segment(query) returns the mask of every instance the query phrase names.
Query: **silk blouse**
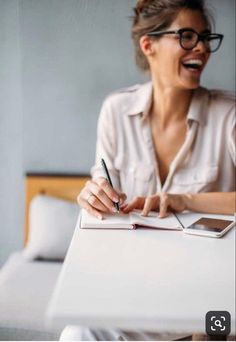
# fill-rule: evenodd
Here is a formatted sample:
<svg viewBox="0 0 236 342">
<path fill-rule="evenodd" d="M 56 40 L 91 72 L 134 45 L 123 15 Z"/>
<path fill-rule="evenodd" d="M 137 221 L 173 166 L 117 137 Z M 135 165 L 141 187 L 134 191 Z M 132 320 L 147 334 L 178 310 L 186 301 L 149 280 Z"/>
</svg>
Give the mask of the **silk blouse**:
<svg viewBox="0 0 236 342">
<path fill-rule="evenodd" d="M 158 161 L 156 157 L 151 131 L 149 114 L 151 105 L 153 88 L 151 82 L 141 85 L 136 85 L 116 92 L 107 97 L 103 104 L 98 122 L 96 153 L 96 161 L 91 170 L 92 177 L 105 176 L 100 161 L 102 157 L 106 162 L 114 187 L 126 193 L 128 200 L 136 196 L 145 196 L 160 192 L 177 193 L 190 193 L 224 191 L 235 191 L 235 100 L 232 94 L 218 90 L 210 90 L 200 87 L 194 91 L 186 119 L 187 123 L 187 131 L 185 140 L 170 166 L 168 176 L 162 185 L 159 174 Z"/>
</svg>

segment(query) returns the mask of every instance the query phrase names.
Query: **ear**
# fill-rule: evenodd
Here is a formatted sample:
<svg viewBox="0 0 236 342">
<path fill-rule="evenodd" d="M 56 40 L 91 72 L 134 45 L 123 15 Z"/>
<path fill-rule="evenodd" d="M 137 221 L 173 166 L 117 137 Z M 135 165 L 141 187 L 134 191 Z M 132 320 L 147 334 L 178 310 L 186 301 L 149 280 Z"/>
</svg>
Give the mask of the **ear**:
<svg viewBox="0 0 236 342">
<path fill-rule="evenodd" d="M 146 35 L 145 35 L 141 37 L 139 42 L 140 46 L 140 47 L 142 51 L 146 57 L 151 57 L 155 53 L 154 42 L 151 38 Z"/>
</svg>

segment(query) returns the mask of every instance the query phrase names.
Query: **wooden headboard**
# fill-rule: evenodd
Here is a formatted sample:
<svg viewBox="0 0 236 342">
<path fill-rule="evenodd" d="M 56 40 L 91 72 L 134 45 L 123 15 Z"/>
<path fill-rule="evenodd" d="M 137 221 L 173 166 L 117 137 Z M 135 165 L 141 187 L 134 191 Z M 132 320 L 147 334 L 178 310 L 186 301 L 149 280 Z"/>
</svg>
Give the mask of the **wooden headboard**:
<svg viewBox="0 0 236 342">
<path fill-rule="evenodd" d="M 78 195 L 88 179 L 91 178 L 87 175 L 81 175 L 47 174 L 27 174 L 25 181 L 25 191 L 26 195 L 25 210 L 25 223 L 24 240 L 24 244 L 26 244 L 28 239 L 29 233 L 29 209 L 30 203 L 33 197 L 38 194 L 45 194 L 72 201 L 76 201 Z"/>
</svg>

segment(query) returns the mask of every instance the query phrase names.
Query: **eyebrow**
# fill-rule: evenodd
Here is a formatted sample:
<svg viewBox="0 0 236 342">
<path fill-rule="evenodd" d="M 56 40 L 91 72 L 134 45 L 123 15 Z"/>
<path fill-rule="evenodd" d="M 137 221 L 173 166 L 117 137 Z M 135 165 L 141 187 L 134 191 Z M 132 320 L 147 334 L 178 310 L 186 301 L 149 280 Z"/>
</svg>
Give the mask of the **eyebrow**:
<svg viewBox="0 0 236 342">
<path fill-rule="evenodd" d="M 200 34 L 211 33 L 211 30 L 210 29 L 206 29 L 202 31 L 201 30 Z M 191 30 L 195 30 L 193 31 L 197 32 L 194 28 L 190 27 L 184 27 L 179 29 Z"/>
<path fill-rule="evenodd" d="M 211 34 L 211 30 L 209 29 L 207 29 L 201 32 L 202 34 L 207 33 Z"/>
</svg>

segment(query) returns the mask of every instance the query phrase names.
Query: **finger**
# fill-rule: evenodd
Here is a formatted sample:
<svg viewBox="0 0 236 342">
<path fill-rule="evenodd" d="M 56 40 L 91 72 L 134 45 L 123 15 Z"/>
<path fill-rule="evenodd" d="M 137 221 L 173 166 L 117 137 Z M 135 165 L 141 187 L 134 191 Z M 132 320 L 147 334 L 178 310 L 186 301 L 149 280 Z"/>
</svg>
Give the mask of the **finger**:
<svg viewBox="0 0 236 342">
<path fill-rule="evenodd" d="M 166 217 L 167 216 L 168 200 L 168 196 L 165 194 L 161 194 L 160 199 L 160 206 L 159 217 L 162 218 Z"/>
<path fill-rule="evenodd" d="M 99 199 L 97 199 L 95 195 L 86 188 L 84 188 L 77 198 L 78 204 L 84 207 L 84 203 L 89 203 L 89 205 L 100 211 L 105 212 L 109 212 L 109 209 L 105 206 L 104 206 L 102 202 L 99 201 Z"/>
<path fill-rule="evenodd" d="M 100 212 L 91 206 L 88 202 L 83 199 L 82 198 L 80 206 L 81 205 L 89 214 L 90 214 L 101 220 L 103 219 L 103 217 L 101 213 L 102 212 Z"/>
<path fill-rule="evenodd" d="M 95 196 L 91 196 L 91 198 L 89 202 L 91 205 L 102 211 L 105 211 L 116 212 L 116 209 L 114 208 L 114 204 L 104 191 L 96 182 L 92 181 L 88 184 L 88 185 L 87 189 L 88 193 L 92 193 Z M 91 202 L 92 200 L 93 202 L 93 203 Z"/>
<path fill-rule="evenodd" d="M 101 177 L 94 179 L 94 181 L 106 194 L 109 199 L 113 202 L 118 203 L 120 199 L 118 194 L 114 189 L 108 182 L 105 178 Z"/>
<path fill-rule="evenodd" d="M 105 213 L 112 212 L 116 212 L 115 208 L 112 207 L 112 210 L 111 210 L 104 205 L 95 195 L 92 194 L 88 197 L 87 202 L 88 204 L 89 202 L 89 205 L 98 210 Z"/>
<path fill-rule="evenodd" d="M 123 210 L 124 213 L 128 213 L 135 209 L 142 209 L 144 204 L 145 198 L 143 197 L 137 197 L 135 198 L 129 203 L 127 205 Z"/>
<path fill-rule="evenodd" d="M 126 194 L 124 193 L 117 192 L 119 196 L 120 200 L 119 202 L 120 208 L 122 206 L 127 198 Z"/>
<path fill-rule="evenodd" d="M 120 205 L 120 209 L 123 213 L 128 204 L 127 203 L 123 203 L 125 204 Z"/>
<path fill-rule="evenodd" d="M 153 196 L 150 196 L 146 198 L 143 209 L 141 215 L 143 216 L 147 216 L 151 210 L 157 209 L 157 208 L 159 204 L 159 196 L 157 195 Z"/>
</svg>

